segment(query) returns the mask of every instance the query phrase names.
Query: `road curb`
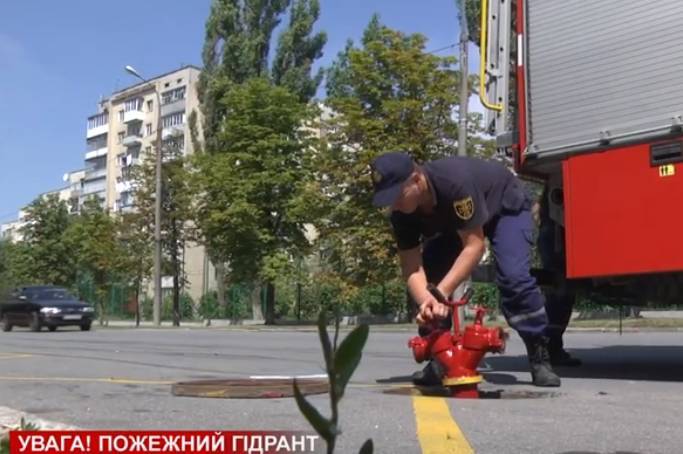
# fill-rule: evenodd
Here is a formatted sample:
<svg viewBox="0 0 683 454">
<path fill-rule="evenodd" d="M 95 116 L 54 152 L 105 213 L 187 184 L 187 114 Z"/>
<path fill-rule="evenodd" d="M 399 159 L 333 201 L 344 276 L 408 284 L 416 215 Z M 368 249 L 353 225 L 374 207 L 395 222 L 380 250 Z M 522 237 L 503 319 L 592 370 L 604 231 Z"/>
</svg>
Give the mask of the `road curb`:
<svg viewBox="0 0 683 454">
<path fill-rule="evenodd" d="M 683 328 L 677 327 L 623 327 L 621 330 L 617 327 L 588 327 L 584 328 L 580 327 L 569 327 L 565 332 L 598 332 L 600 333 L 607 332 L 611 333 L 616 332 L 630 333 L 647 332 L 683 332 Z"/>
<path fill-rule="evenodd" d="M 239 331 L 254 332 L 317 332 L 317 327 L 313 325 L 264 325 L 260 324 L 199 326 L 195 324 L 183 324 L 179 327 L 164 325 L 157 327 L 147 325 L 137 326 L 120 323 L 102 327 L 96 327 L 96 329 L 105 330 L 129 329 L 150 331 L 183 330 Z M 620 330 L 624 333 L 649 332 L 683 332 L 683 327 L 652 327 L 644 326 L 640 327 L 625 326 Z M 417 325 L 370 324 L 370 330 L 386 332 L 413 332 L 417 330 Z M 614 326 L 576 327 L 570 325 L 565 332 L 620 332 L 619 328 Z M 340 325 L 340 330 L 346 333 L 359 325 Z M 501 326 L 508 331 L 509 326 Z M 471 322 L 467 320 L 466 324 Z"/>
<path fill-rule="evenodd" d="M 22 417 L 25 422 L 36 426 L 40 430 L 76 430 L 79 428 L 67 424 L 43 419 L 31 414 L 10 408 L 6 407 L 0 406 L 0 439 L 4 438 L 10 430 L 17 429 L 20 427 Z"/>
</svg>

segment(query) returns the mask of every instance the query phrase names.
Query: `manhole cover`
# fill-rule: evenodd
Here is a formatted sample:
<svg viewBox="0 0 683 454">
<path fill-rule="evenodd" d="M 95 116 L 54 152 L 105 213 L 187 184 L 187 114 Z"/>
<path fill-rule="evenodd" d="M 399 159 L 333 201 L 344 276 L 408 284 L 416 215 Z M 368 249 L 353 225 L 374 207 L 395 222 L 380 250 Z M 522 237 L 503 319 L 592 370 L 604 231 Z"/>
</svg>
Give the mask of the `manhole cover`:
<svg viewBox="0 0 683 454">
<path fill-rule="evenodd" d="M 172 385 L 172 394 L 176 396 L 218 398 L 276 398 L 293 397 L 293 378 L 285 379 L 225 379 L 179 382 Z M 329 388 L 327 380 L 315 379 L 296 379 L 302 394 L 306 395 L 327 393 Z"/>
</svg>

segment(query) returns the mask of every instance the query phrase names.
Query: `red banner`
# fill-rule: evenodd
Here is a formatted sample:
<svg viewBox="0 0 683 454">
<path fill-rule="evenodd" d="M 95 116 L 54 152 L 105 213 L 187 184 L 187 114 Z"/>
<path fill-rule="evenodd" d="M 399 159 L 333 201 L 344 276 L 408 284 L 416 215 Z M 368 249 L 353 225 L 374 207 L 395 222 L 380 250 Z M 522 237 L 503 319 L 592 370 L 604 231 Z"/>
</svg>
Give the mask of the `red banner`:
<svg viewBox="0 0 683 454">
<path fill-rule="evenodd" d="M 37 454 L 80 453 L 86 454 L 155 453 L 173 453 L 196 454 L 214 453 L 257 454 L 286 453 L 306 453 L 322 451 L 322 444 L 319 436 L 300 432 L 210 431 L 11 431 L 10 436 L 10 454 Z"/>
</svg>

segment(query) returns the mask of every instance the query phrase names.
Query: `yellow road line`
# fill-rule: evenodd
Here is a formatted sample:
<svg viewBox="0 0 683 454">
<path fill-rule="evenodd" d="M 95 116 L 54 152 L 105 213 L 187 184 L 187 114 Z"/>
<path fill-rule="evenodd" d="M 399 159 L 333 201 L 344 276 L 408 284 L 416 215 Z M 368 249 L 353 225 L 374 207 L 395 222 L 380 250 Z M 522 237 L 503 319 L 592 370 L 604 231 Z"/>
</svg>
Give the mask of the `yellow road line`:
<svg viewBox="0 0 683 454">
<path fill-rule="evenodd" d="M 175 381 L 149 380 L 140 379 L 105 377 L 104 378 L 98 377 L 86 378 L 88 377 L 35 377 L 13 376 L 0 376 L 0 381 L 34 381 L 38 382 L 42 381 L 47 382 L 90 382 L 101 383 L 124 384 L 157 385 L 171 385 L 177 382 Z M 414 388 L 414 386 L 409 384 L 387 384 L 383 385 L 377 384 L 349 384 L 349 387 L 358 388 L 388 388 L 392 389 L 405 388 Z M 4 359 L 0 355 L 0 359 Z"/>
<path fill-rule="evenodd" d="M 10 353 L 0 353 L 0 360 L 7 359 L 26 358 L 34 356 L 35 355 L 30 354 Z"/>
<path fill-rule="evenodd" d="M 431 397 L 413 396 L 413 405 L 416 419 L 417 435 L 423 454 L 468 454 L 475 453 L 459 427 L 452 417 L 445 399 Z"/>
<path fill-rule="evenodd" d="M 152 385 L 170 385 L 174 383 L 173 381 L 149 380 L 143 380 L 109 377 L 111 378 L 92 378 L 58 377 L 28 377 L 6 376 L 0 376 L 0 381 L 24 381 L 47 382 L 77 382 L 100 383 L 123 384 Z"/>
</svg>

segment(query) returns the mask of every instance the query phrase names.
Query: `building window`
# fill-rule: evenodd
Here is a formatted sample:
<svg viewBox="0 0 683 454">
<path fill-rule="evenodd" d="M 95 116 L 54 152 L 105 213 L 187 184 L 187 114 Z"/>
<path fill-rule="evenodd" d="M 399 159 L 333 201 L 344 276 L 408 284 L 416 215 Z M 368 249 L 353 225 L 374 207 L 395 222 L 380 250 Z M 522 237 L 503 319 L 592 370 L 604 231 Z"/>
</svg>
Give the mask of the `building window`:
<svg viewBox="0 0 683 454">
<path fill-rule="evenodd" d="M 141 98 L 134 98 L 136 99 L 131 99 L 126 101 L 124 105 L 124 108 L 126 112 L 133 111 L 141 111 L 142 109 L 143 103 L 143 99 Z"/>
<path fill-rule="evenodd" d="M 134 125 L 129 125 L 127 129 L 127 135 L 130 136 L 141 136 L 141 125 L 139 124 L 132 124 Z"/>
<path fill-rule="evenodd" d="M 132 168 L 133 170 L 132 164 L 128 164 L 130 165 L 124 166 L 122 167 L 121 172 L 121 181 L 130 181 L 133 179 L 133 175 Z"/>
<path fill-rule="evenodd" d="M 148 136 L 152 135 L 152 124 L 150 123 L 148 123 L 146 124 L 145 135 Z"/>
<path fill-rule="evenodd" d="M 108 122 L 108 114 L 109 113 L 105 112 L 104 113 L 89 117 L 88 120 L 88 129 L 92 129 L 101 126 L 106 125 Z"/>
<path fill-rule="evenodd" d="M 107 147 L 107 134 L 102 135 L 91 139 L 87 139 L 86 144 L 86 152 L 90 152 L 101 149 Z"/>
<path fill-rule="evenodd" d="M 145 154 L 149 156 L 150 154 L 151 156 L 152 148 L 151 146 L 147 146 L 145 149 Z"/>
<path fill-rule="evenodd" d="M 181 84 L 183 80 L 184 79 L 181 78 L 177 79 L 177 84 Z"/>
<path fill-rule="evenodd" d="M 172 91 L 170 91 L 162 94 L 161 99 L 161 104 L 164 105 L 168 104 L 172 102 Z"/>
<path fill-rule="evenodd" d="M 185 146 L 185 138 L 184 133 L 175 137 L 172 137 L 166 140 L 164 140 L 163 144 L 165 152 L 170 151 L 178 153 L 183 153 Z"/>
<path fill-rule="evenodd" d="M 165 128 L 183 124 L 185 123 L 185 112 L 178 112 L 162 117 L 162 127 Z"/>
<path fill-rule="evenodd" d="M 120 144 L 122 143 L 125 136 L 125 132 L 119 132 L 117 136 L 117 143 Z"/>
<path fill-rule="evenodd" d="M 119 121 L 122 122 L 124 121 L 124 110 L 120 110 L 119 113 Z"/>
<path fill-rule="evenodd" d="M 164 92 L 161 96 L 161 100 L 162 106 L 180 100 L 185 99 L 186 87 L 182 86 L 175 89 Z"/>
<path fill-rule="evenodd" d="M 153 110 L 153 100 L 148 100 L 147 103 L 147 110 L 148 112 L 152 112 Z"/>
<path fill-rule="evenodd" d="M 134 202 L 134 196 L 130 191 L 126 191 L 121 193 L 120 202 L 122 208 L 127 208 L 132 206 Z"/>
</svg>

